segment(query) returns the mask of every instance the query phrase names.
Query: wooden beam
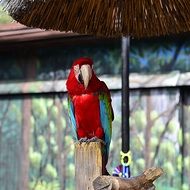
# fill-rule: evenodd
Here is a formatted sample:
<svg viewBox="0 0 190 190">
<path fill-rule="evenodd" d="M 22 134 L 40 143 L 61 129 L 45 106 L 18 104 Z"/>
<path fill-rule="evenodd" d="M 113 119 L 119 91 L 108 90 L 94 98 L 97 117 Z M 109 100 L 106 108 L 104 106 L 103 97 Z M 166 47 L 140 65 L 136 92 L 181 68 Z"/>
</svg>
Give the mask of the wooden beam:
<svg viewBox="0 0 190 190">
<path fill-rule="evenodd" d="M 124 178 L 109 176 L 100 176 L 96 178 L 93 182 L 93 184 L 94 190 L 154 190 L 155 188 L 154 184 L 153 183 L 155 180 L 163 174 L 163 170 L 160 168 L 150 168 L 146 170 L 140 175 L 135 177 L 129 178 Z"/>
<path fill-rule="evenodd" d="M 79 190 L 94 190 L 93 187 L 92 183 L 94 180 L 96 178 L 101 175 L 102 175 L 102 150 L 101 152 L 102 146 L 100 142 L 91 142 L 89 143 L 76 143 L 75 146 L 75 168 L 76 188 L 74 189 Z"/>
</svg>

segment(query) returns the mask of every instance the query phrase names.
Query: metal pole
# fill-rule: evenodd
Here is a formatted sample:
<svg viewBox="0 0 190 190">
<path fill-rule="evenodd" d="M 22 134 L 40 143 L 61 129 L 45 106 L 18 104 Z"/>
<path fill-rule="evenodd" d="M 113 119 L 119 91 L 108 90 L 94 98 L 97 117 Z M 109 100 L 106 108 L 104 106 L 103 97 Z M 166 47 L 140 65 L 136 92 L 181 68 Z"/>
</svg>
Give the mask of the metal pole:
<svg viewBox="0 0 190 190">
<path fill-rule="evenodd" d="M 121 162 L 125 169 L 125 171 L 123 171 L 123 176 L 126 177 L 130 177 L 130 175 L 129 166 L 131 161 L 130 144 L 130 135 L 129 118 L 130 114 L 129 103 L 129 55 L 130 41 L 130 37 L 122 37 L 122 130 L 121 134 L 122 140 Z M 128 171 L 128 174 L 124 174 L 125 172 L 127 173 Z"/>
<path fill-rule="evenodd" d="M 129 141 L 130 143 L 129 128 L 129 42 L 129 37 L 123 37 L 122 40 L 122 151 L 124 152 L 128 152 L 130 148 Z"/>
</svg>

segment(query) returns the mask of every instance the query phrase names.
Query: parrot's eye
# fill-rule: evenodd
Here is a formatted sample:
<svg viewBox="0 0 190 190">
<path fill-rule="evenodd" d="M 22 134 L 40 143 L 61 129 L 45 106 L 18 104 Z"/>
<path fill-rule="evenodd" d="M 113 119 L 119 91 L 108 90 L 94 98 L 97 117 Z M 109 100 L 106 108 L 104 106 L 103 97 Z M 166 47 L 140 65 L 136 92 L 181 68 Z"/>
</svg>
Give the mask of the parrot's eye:
<svg viewBox="0 0 190 190">
<path fill-rule="evenodd" d="M 78 76 L 78 81 L 82 84 L 84 84 L 84 82 L 81 72 Z"/>
</svg>

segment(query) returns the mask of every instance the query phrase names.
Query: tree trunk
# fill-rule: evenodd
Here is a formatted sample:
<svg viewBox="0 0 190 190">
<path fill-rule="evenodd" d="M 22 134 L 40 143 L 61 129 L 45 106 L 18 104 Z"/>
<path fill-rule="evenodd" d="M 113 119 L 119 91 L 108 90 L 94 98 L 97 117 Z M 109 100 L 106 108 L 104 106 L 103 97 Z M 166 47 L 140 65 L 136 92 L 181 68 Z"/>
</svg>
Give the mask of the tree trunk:
<svg viewBox="0 0 190 190">
<path fill-rule="evenodd" d="M 147 125 L 145 129 L 145 144 L 144 151 L 145 167 L 146 169 L 150 167 L 151 167 L 150 163 L 151 165 L 150 150 L 150 141 L 151 137 L 152 121 L 151 116 L 152 106 L 152 102 L 150 94 L 150 93 L 149 91 L 146 98 L 147 102 L 146 100 L 147 104 Z"/>
<path fill-rule="evenodd" d="M 96 178 L 93 182 L 93 184 L 94 190 L 154 190 L 155 188 L 154 183 L 153 185 L 154 180 L 155 180 L 163 174 L 163 170 L 160 168 L 150 168 L 146 170 L 140 175 L 135 177 L 129 178 L 124 178 L 109 176 L 100 176 Z"/>
<path fill-rule="evenodd" d="M 58 109 L 57 120 L 56 119 L 57 133 L 57 138 L 58 152 L 61 153 L 57 155 L 58 167 L 58 171 L 60 178 L 59 176 L 61 190 L 62 190 L 66 189 L 65 185 L 66 185 L 64 181 L 66 177 L 66 169 L 65 164 L 66 160 L 65 157 L 66 156 L 62 157 L 62 154 L 64 154 L 65 150 L 64 144 L 62 143 L 63 137 L 63 133 L 61 124 L 62 110 L 62 106 L 60 100 L 56 97 L 54 101 L 55 101 L 55 104 Z"/>
<path fill-rule="evenodd" d="M 20 186 L 21 184 L 21 189 L 28 190 L 29 174 L 29 160 L 28 155 L 29 155 L 30 137 L 30 131 L 31 125 L 30 121 L 31 113 L 31 99 L 28 97 L 24 97 L 22 110 L 23 114 L 22 125 L 22 160 L 21 177 L 21 181 L 22 179 Z"/>
<path fill-rule="evenodd" d="M 22 164 L 21 173 L 21 181 L 20 185 L 21 185 L 20 189 L 28 190 L 29 188 L 29 159 L 28 154 L 29 156 L 30 138 L 30 134 L 31 122 L 30 122 L 32 106 L 32 101 L 30 96 L 26 95 L 24 96 L 23 97 L 23 102 L 22 111 L 23 115 L 22 122 L 22 151 L 21 156 L 22 154 L 22 161 L 21 159 Z M 27 59 L 27 64 L 30 64 L 30 67 L 27 67 L 26 72 L 26 77 L 28 80 L 34 78 L 36 74 L 36 65 L 37 61 L 35 57 L 33 55 Z M 26 84 L 23 85 L 22 88 L 24 92 L 27 92 L 29 87 L 26 82 Z M 21 58 L 20 63 L 22 63 L 23 65 L 27 65 L 26 64 L 24 60 L 22 55 Z"/>
</svg>

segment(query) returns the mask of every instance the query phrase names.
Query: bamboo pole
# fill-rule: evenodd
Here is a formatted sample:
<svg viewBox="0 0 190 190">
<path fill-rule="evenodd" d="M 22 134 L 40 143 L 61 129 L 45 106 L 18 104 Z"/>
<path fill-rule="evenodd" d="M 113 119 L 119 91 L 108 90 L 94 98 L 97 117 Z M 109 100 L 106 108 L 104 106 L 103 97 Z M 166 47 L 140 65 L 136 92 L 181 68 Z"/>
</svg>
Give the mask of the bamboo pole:
<svg viewBox="0 0 190 190">
<path fill-rule="evenodd" d="M 76 185 L 75 183 L 76 188 L 74 189 L 79 190 L 94 190 L 92 185 L 95 178 L 102 175 L 102 152 L 101 150 L 102 146 L 100 142 L 92 142 L 88 143 L 82 142 L 84 143 L 76 143 L 75 146 L 75 171 Z"/>
</svg>

